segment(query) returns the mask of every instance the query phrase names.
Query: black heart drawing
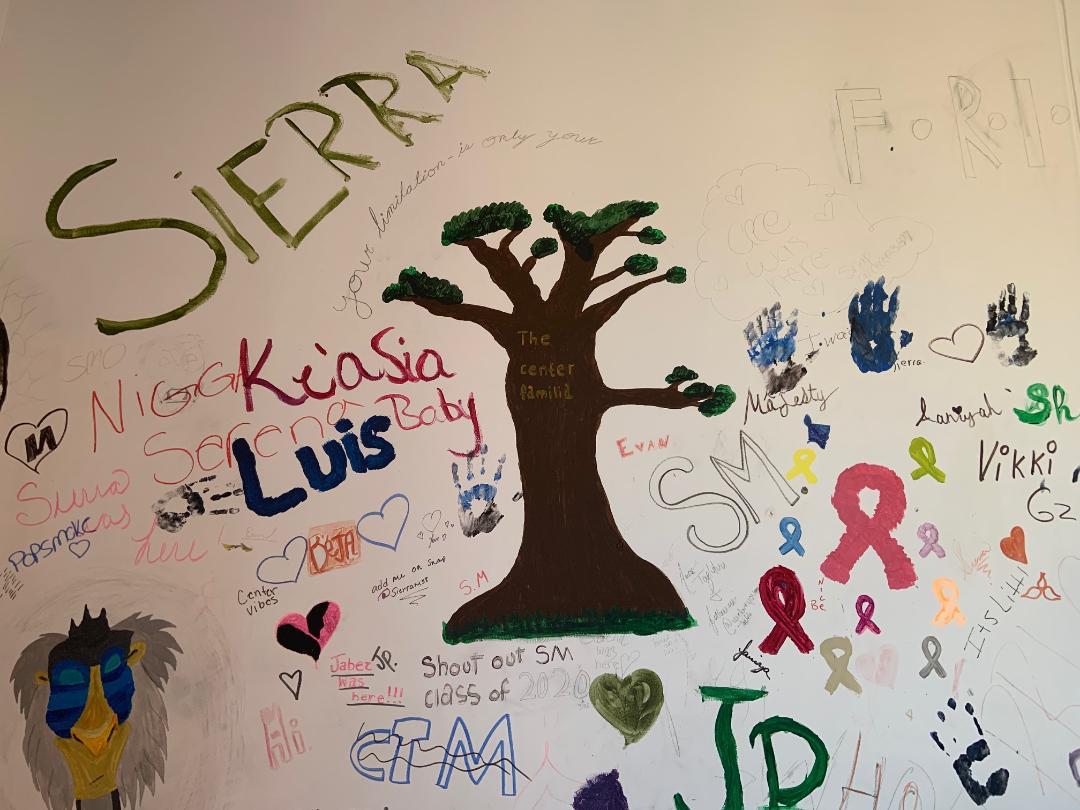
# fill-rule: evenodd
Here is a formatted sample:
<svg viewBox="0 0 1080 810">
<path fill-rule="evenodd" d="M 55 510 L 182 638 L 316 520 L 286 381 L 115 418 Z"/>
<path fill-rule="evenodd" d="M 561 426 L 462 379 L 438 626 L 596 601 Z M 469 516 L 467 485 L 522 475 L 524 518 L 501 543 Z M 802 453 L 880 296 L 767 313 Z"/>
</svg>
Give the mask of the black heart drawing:
<svg viewBox="0 0 1080 810">
<path fill-rule="evenodd" d="M 5 444 L 5 452 L 10 456 L 36 473 L 42 461 L 58 447 L 66 434 L 68 423 L 68 411 L 63 408 L 57 408 L 44 415 L 36 425 L 29 423 L 17 423 L 9 431 Z"/>
<path fill-rule="evenodd" d="M 958 415 L 962 415 L 962 406 L 954 406 L 953 408 L 952 406 L 952 411 Z"/>
<path fill-rule="evenodd" d="M 74 540 L 68 543 L 67 546 L 68 550 L 78 558 L 81 560 L 90 549 L 90 538 L 84 538 L 80 540 Z"/>
<path fill-rule="evenodd" d="M 335 630 L 340 619 L 340 609 L 336 602 L 324 601 L 316 605 L 304 616 L 297 613 L 290 613 L 279 620 L 276 630 L 276 637 L 279 644 L 288 650 L 311 657 L 317 662 L 324 647 Z"/>
<path fill-rule="evenodd" d="M 302 671 L 298 669 L 291 673 L 285 672 L 279 673 L 279 679 L 285 686 L 293 696 L 295 700 L 298 700 L 302 682 Z"/>
</svg>

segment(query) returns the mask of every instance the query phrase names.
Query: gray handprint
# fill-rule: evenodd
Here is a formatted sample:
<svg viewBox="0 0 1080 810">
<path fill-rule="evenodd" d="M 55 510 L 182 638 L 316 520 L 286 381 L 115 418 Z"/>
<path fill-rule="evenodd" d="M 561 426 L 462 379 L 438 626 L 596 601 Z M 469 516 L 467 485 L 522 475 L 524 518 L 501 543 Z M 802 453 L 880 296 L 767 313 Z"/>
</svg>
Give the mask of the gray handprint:
<svg viewBox="0 0 1080 810">
<path fill-rule="evenodd" d="M 483 445 L 481 451 L 478 474 L 474 473 L 474 456 L 468 456 L 466 463 L 466 483 L 475 480 L 479 481 L 465 489 L 462 484 L 459 465 L 454 461 L 451 468 L 453 480 L 458 492 L 459 515 L 462 532 L 467 537 L 473 537 L 480 533 L 491 532 L 503 517 L 494 501 L 497 491 L 497 483 L 501 480 L 503 465 L 506 459 L 505 454 L 499 457 L 497 468 L 490 483 L 482 480 L 487 474 L 485 454 L 488 446 Z"/>
<path fill-rule="evenodd" d="M 1002 292 L 998 302 L 991 302 L 988 306 L 988 318 L 986 333 L 1002 351 L 999 354 L 999 360 L 1005 365 L 1026 366 L 1037 354 L 1037 350 L 1031 347 L 1027 338 L 1029 330 L 1030 303 L 1027 293 L 1022 294 L 1022 305 L 1017 318 L 1016 293 L 1015 283 L 1009 283 L 1006 290 Z M 1019 342 L 1011 355 L 1001 346 L 1003 340 L 1017 338 Z"/>
<path fill-rule="evenodd" d="M 214 481 L 217 477 L 212 475 L 201 478 L 190 484 L 183 484 L 167 493 L 153 505 L 157 525 L 163 530 L 173 533 L 180 531 L 191 516 L 207 514 L 235 514 L 239 512 L 239 508 L 207 509 L 207 501 L 215 502 L 242 494 L 244 489 L 237 487 L 230 490 L 228 484 L 223 492 L 210 493 L 210 486 L 204 486 L 196 492 L 196 487 Z M 182 506 L 177 506 L 178 511 L 169 510 L 169 503 L 177 499 L 184 501 Z"/>
</svg>

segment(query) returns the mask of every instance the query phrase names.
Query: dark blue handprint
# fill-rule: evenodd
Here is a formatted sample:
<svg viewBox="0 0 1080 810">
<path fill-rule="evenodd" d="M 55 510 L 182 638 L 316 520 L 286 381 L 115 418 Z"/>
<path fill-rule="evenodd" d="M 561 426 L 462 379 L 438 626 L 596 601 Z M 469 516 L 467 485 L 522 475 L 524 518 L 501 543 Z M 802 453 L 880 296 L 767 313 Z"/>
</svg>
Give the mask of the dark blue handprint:
<svg viewBox="0 0 1080 810">
<path fill-rule="evenodd" d="M 988 304 L 988 318 L 986 333 L 1000 348 L 1005 339 L 1018 338 L 1018 344 L 1010 356 L 1005 349 L 999 353 L 999 360 L 1005 365 L 1026 366 L 1037 354 L 1037 350 L 1030 346 L 1028 341 L 1030 309 L 1030 302 L 1027 293 L 1022 294 L 1022 306 L 1018 316 L 1016 302 L 1016 285 L 1009 282 L 1007 291 L 1002 291 L 999 302 Z"/>
<path fill-rule="evenodd" d="M 796 338 L 798 331 L 797 310 L 793 312 L 790 320 L 786 322 L 787 332 L 782 334 L 785 324 L 783 320 L 779 301 L 767 310 L 763 309 L 757 319 L 748 323 L 744 332 L 749 347 L 747 351 L 751 361 L 764 375 L 766 383 L 766 393 L 770 395 L 792 390 L 807 372 L 806 368 L 792 359 L 796 349 Z M 781 363 L 787 364 L 778 369 Z"/>
<path fill-rule="evenodd" d="M 453 480 L 458 491 L 459 516 L 462 532 L 467 537 L 473 537 L 480 533 L 487 533 L 494 529 L 503 516 L 499 511 L 495 502 L 497 491 L 497 484 L 501 479 L 506 456 L 502 455 L 498 460 L 498 466 L 492 478 L 492 484 L 482 480 L 465 489 L 461 481 L 459 465 L 454 461 L 451 468 Z M 478 474 L 474 474 L 474 456 L 468 456 L 466 464 L 466 483 L 486 476 L 486 461 L 487 445 L 481 447 L 481 455 Z"/>
<path fill-rule="evenodd" d="M 1010 774 L 1006 768 L 1000 768 L 990 774 L 985 784 L 978 781 L 973 773 L 973 766 L 989 758 L 990 750 L 988 743 L 982 738 L 983 730 L 970 703 L 966 703 L 964 709 L 971 718 L 980 738 L 966 747 L 963 753 L 959 754 L 953 762 L 953 767 L 965 791 L 976 805 L 983 806 L 991 797 L 1004 795 L 1007 789 Z M 951 724 L 954 719 L 963 715 L 955 714 L 957 703 L 952 697 L 946 702 L 950 711 L 948 721 L 944 711 L 937 712 L 938 719 L 944 724 Z M 930 735 L 937 747 L 951 757 L 945 743 L 937 731 L 932 731 Z M 957 745 L 957 738 L 952 736 L 952 742 Z"/>
<path fill-rule="evenodd" d="M 890 370 L 897 360 L 897 349 L 891 332 L 899 311 L 899 286 L 888 297 L 884 288 L 885 280 L 882 276 L 877 282 L 867 282 L 862 294 L 856 294 L 851 300 L 848 313 L 850 328 L 851 356 L 862 373 L 872 372 L 878 373 Z M 900 348 L 907 346 L 913 337 L 912 333 L 902 330 L 900 334 Z M 884 307 L 888 299 L 888 309 Z"/>
</svg>

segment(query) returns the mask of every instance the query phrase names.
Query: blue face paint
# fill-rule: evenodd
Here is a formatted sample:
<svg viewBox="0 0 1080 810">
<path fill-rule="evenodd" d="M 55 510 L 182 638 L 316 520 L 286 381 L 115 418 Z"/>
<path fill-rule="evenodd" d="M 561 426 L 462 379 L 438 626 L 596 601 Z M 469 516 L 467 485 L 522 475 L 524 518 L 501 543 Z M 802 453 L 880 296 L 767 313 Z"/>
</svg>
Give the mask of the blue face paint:
<svg viewBox="0 0 1080 810">
<path fill-rule="evenodd" d="M 53 733 L 62 738 L 69 738 L 73 727 L 85 709 L 90 681 L 90 672 L 88 667 L 80 662 L 69 660 L 61 660 L 54 665 L 50 672 L 50 691 L 46 714 L 46 723 Z"/>
<path fill-rule="evenodd" d="M 124 651 L 120 648 L 114 647 L 107 650 L 102 658 L 101 667 L 101 676 L 104 695 L 111 709 L 116 713 L 118 723 L 124 723 L 130 715 L 132 706 L 132 701 L 135 689 L 133 679 L 133 674 L 129 666 Z"/>
<path fill-rule="evenodd" d="M 65 659 L 56 663 L 50 673 L 50 691 L 46 714 L 46 723 L 53 733 L 62 738 L 70 738 L 72 729 L 84 712 L 87 703 L 90 680 L 90 667 L 81 662 Z M 130 715 L 135 688 L 131 669 L 128 665 L 124 650 L 118 646 L 106 650 L 100 662 L 100 673 L 105 700 L 117 717 L 118 723 L 124 723 Z"/>
</svg>

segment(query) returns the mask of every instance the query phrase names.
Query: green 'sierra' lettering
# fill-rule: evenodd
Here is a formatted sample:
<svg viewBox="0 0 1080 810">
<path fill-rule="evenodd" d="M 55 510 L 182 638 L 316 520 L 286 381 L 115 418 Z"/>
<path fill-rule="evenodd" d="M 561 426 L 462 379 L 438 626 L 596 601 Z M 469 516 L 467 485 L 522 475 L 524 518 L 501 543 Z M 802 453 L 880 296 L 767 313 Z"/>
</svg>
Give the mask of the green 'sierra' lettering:
<svg viewBox="0 0 1080 810">
<path fill-rule="evenodd" d="M 346 182 L 352 178 L 338 163 L 344 163 L 373 171 L 380 163 L 371 155 L 337 151 L 331 148 L 344 123 L 341 113 L 316 102 L 297 102 L 284 106 L 266 120 L 264 136 L 239 150 L 219 166 L 217 170 L 232 190 L 252 208 L 264 225 L 290 248 L 296 248 L 311 231 L 350 194 L 344 184 L 292 234 L 267 206 L 267 202 L 285 186 L 286 178 L 280 178 L 259 192 L 237 175 L 238 166 L 261 153 L 268 144 L 271 128 L 280 119 L 305 141 L 324 162 L 340 174 Z M 214 296 L 228 263 L 225 249 L 217 235 L 191 222 L 169 217 L 128 220 L 67 228 L 58 223 L 59 209 L 78 184 L 117 162 L 114 158 L 83 167 L 70 175 L 53 196 L 46 212 L 46 227 L 56 239 L 79 239 L 147 229 L 172 229 L 186 232 L 203 241 L 214 253 L 214 263 L 205 286 L 187 302 L 161 314 L 129 320 L 95 319 L 100 332 L 109 335 L 157 326 L 183 317 Z M 397 77 L 389 73 L 355 72 L 336 77 L 319 88 L 323 96 L 333 87 L 343 86 L 364 103 L 379 124 L 408 147 L 413 145 L 412 135 L 405 129 L 405 119 L 428 123 L 441 120 L 442 115 L 401 110 L 387 105 L 401 87 Z M 448 103 L 455 84 L 466 74 L 486 79 L 489 71 L 417 51 L 407 52 L 406 63 L 418 70 Z M 260 256 L 209 191 L 197 185 L 190 190 L 249 262 L 257 262 Z M 318 144 L 289 117 L 292 113 L 314 113 L 328 119 L 329 128 Z M 373 81 L 389 84 L 389 92 L 378 102 L 362 86 Z M 4 393 L 0 384 L 0 404 Z"/>
<path fill-rule="evenodd" d="M 201 291 L 182 305 L 158 315 L 124 321 L 96 318 L 96 325 L 103 334 L 112 335 L 131 330 L 145 329 L 179 319 L 211 298 L 217 289 L 226 267 L 227 255 L 221 242 L 213 233 L 188 221 L 172 218 L 134 219 L 112 223 L 65 228 L 58 224 L 58 215 L 60 207 L 73 190 L 82 182 L 95 174 L 116 163 L 115 158 L 84 167 L 73 173 L 51 198 L 46 214 L 46 224 L 50 233 L 56 238 L 75 239 L 108 235 L 130 231 L 150 229 L 176 229 L 190 234 L 204 241 L 214 254 L 215 260 L 206 284 Z"/>
</svg>

